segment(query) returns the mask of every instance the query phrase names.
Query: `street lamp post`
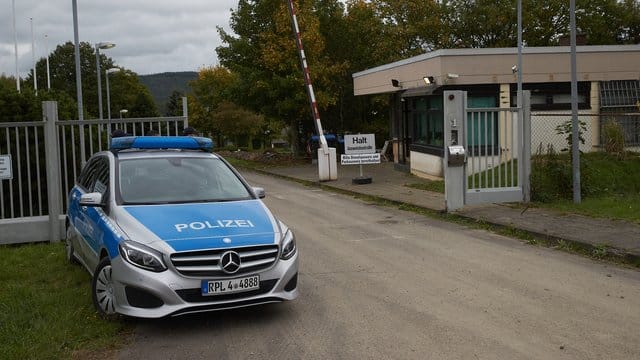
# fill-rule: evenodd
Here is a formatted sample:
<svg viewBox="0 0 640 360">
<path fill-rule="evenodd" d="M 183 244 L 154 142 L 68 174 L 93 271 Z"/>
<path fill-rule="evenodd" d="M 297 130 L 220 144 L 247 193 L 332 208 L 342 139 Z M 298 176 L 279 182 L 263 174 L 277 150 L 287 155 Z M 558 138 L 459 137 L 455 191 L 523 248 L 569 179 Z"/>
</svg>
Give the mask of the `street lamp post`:
<svg viewBox="0 0 640 360">
<path fill-rule="evenodd" d="M 49 49 L 48 36 L 46 33 L 44 36 L 45 40 L 47 56 L 46 57 L 46 61 L 47 81 L 47 87 L 49 91 L 51 88 L 50 75 L 49 56 L 50 58 Z"/>
<path fill-rule="evenodd" d="M 108 119 L 111 120 L 111 112 L 110 97 L 109 78 L 109 74 L 120 71 L 120 68 L 111 68 L 106 70 L 105 71 L 106 84 L 107 98 L 107 107 Z"/>
<path fill-rule="evenodd" d="M 118 72 L 121 70 L 118 68 L 112 68 L 105 70 L 106 86 L 107 96 L 107 100 L 108 120 L 109 120 L 111 120 L 111 113 L 110 97 L 109 78 L 109 74 L 114 72 Z M 109 126 L 109 132 L 111 135 L 112 127 L 111 121 L 109 121 L 108 128 Z"/>
<path fill-rule="evenodd" d="M 124 114 L 128 113 L 128 110 L 126 109 L 121 109 L 119 113 L 120 113 L 120 118 L 122 121 L 123 115 Z"/>
<path fill-rule="evenodd" d="M 30 21 L 31 30 L 32 50 L 32 58 L 33 72 L 33 76 L 35 95 L 37 96 L 38 92 L 37 83 L 37 79 L 36 64 L 35 57 L 36 59 L 35 52 L 35 43 L 33 27 L 33 19 L 31 16 Z"/>
<path fill-rule="evenodd" d="M 16 28 L 15 9 L 15 0 L 12 0 L 13 23 L 14 42 L 15 50 L 15 72 L 16 84 L 16 88 L 19 94 L 21 92 L 20 85 L 19 69 L 18 64 L 18 55 L 17 34 Z"/>
<path fill-rule="evenodd" d="M 98 96 L 99 119 L 103 119 L 102 99 L 101 82 L 100 59 L 100 49 L 109 49 L 115 47 L 115 43 L 105 42 L 95 43 L 96 53 L 96 60 L 97 74 Z"/>
</svg>

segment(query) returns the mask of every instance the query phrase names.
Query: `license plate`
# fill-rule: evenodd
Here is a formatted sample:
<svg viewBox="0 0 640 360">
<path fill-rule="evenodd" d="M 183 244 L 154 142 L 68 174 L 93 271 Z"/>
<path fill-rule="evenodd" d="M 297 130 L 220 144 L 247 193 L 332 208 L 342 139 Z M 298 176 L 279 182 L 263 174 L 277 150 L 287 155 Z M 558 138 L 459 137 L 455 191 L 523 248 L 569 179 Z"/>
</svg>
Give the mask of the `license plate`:
<svg viewBox="0 0 640 360">
<path fill-rule="evenodd" d="M 203 296 L 207 296 L 233 293 L 244 292 L 259 289 L 260 285 L 260 279 L 259 275 L 233 279 L 220 280 L 202 281 L 201 289 Z"/>
</svg>

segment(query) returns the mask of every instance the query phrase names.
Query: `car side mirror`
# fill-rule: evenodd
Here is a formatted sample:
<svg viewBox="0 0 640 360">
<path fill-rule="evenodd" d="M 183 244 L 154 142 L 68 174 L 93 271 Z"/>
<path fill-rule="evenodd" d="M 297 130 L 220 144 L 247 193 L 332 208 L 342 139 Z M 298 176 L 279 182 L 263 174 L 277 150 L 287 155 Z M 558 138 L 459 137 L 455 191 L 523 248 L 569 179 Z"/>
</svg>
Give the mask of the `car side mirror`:
<svg viewBox="0 0 640 360">
<path fill-rule="evenodd" d="M 102 207 L 103 205 L 102 201 L 103 197 L 101 193 L 97 192 L 92 192 L 94 193 L 88 193 L 81 196 L 80 199 L 79 203 L 81 206 L 96 207 Z"/>
<path fill-rule="evenodd" d="M 260 187 L 254 187 L 252 188 L 256 196 L 261 199 L 265 198 L 266 194 L 264 188 Z"/>
</svg>

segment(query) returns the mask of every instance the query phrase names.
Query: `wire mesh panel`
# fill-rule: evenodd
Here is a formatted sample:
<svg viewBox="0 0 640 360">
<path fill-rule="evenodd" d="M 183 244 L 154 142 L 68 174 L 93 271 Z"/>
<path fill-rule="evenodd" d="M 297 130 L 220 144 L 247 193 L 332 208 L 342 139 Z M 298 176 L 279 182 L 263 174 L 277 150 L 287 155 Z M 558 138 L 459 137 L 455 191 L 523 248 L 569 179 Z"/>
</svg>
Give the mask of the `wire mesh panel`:
<svg viewBox="0 0 640 360">
<path fill-rule="evenodd" d="M 554 151 L 552 152 L 562 152 L 571 151 L 570 140 L 572 133 L 572 116 L 570 112 L 560 113 L 539 112 L 531 114 L 531 145 L 534 153 Z M 580 151 L 585 152 L 590 152 L 598 145 L 599 121 L 599 115 L 595 114 L 579 114 L 578 119 L 580 126 L 579 132 L 581 140 L 579 146 Z"/>
</svg>

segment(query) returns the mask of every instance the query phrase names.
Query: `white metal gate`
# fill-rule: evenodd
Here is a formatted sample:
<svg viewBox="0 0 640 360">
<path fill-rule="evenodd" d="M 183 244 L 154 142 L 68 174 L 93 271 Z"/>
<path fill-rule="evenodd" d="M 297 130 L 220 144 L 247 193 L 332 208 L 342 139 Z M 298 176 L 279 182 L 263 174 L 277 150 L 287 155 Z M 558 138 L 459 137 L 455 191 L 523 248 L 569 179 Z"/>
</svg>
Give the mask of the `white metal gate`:
<svg viewBox="0 0 640 360">
<path fill-rule="evenodd" d="M 118 128 L 131 135 L 144 135 L 153 130 L 160 135 L 179 135 L 188 124 L 188 117 L 185 98 L 183 98 L 183 106 L 184 116 L 174 117 L 117 119 L 105 120 L 77 120 L 59 121 L 57 117 L 57 104 L 53 102 L 43 102 L 43 121 L 19 122 L 0 122 L 0 155 L 9 155 L 12 175 L 11 179 L 0 179 L 0 245 L 16 243 L 48 241 L 57 241 L 64 236 L 64 216 L 66 209 L 66 196 L 74 184 L 83 164 L 93 153 L 108 149 L 111 132 Z"/>
<path fill-rule="evenodd" d="M 458 91 L 455 92 L 445 92 L 445 101 L 450 101 L 449 106 L 445 106 L 445 142 L 450 145 L 463 145 L 466 155 L 466 163 L 458 168 L 451 168 L 448 159 L 448 151 L 445 151 L 445 186 L 454 189 L 446 189 L 447 209 L 454 210 L 464 205 L 507 202 L 529 202 L 530 186 L 529 180 L 531 152 L 531 133 L 529 103 L 529 92 L 524 92 L 523 101 L 523 111 L 512 107 L 488 108 L 469 108 L 466 93 Z M 447 179 L 447 177 L 459 177 L 459 179 Z"/>
</svg>

